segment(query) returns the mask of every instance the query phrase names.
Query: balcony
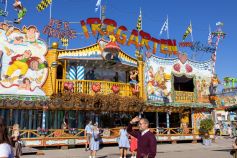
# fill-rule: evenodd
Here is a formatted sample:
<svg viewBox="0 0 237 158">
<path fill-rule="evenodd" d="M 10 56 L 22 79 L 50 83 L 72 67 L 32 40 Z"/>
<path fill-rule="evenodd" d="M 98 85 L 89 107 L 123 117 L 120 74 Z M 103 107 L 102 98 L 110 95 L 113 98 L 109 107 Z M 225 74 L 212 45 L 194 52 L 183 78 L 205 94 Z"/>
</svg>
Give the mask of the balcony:
<svg viewBox="0 0 237 158">
<path fill-rule="evenodd" d="M 194 92 L 179 91 L 174 91 L 174 100 L 175 102 L 188 103 L 195 102 L 195 97 Z"/>
<path fill-rule="evenodd" d="M 97 92 L 105 95 L 113 93 L 116 93 L 121 96 L 132 96 L 132 88 L 129 83 L 113 82 L 104 81 L 90 80 L 71 80 L 57 79 L 56 81 L 55 92 L 57 94 L 59 93 L 63 93 L 68 90 L 73 93 L 83 93 L 93 95 Z"/>
<path fill-rule="evenodd" d="M 198 102 L 205 103 L 210 103 L 210 100 L 208 95 L 204 95 L 202 96 L 198 96 Z"/>
</svg>

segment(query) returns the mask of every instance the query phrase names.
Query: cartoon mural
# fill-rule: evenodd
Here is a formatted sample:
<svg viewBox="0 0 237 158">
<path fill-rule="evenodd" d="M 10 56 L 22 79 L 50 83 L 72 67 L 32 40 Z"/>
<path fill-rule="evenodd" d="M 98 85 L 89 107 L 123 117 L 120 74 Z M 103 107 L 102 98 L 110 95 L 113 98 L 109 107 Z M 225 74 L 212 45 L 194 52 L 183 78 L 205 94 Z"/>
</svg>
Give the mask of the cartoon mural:
<svg viewBox="0 0 237 158">
<path fill-rule="evenodd" d="M 213 61 L 212 60 L 205 62 L 196 62 L 189 60 L 185 54 L 178 54 L 178 58 L 174 59 L 166 59 L 153 56 L 146 59 L 145 74 L 145 84 L 147 96 L 149 101 L 168 102 L 172 102 L 171 96 L 172 92 L 172 88 L 174 88 L 172 79 L 175 75 L 175 77 L 180 77 L 184 76 L 189 79 L 193 79 L 194 88 L 193 92 L 197 91 L 197 97 L 200 98 L 203 96 L 206 96 L 210 94 L 209 89 L 210 89 L 211 79 L 213 75 L 212 72 Z"/>
<path fill-rule="evenodd" d="M 38 38 L 40 34 L 37 28 L 34 26 L 25 27 L 21 30 L 15 27 L 4 24 L 0 24 L 0 52 L 2 52 L 2 55 L 0 59 L 1 66 L 0 69 L 0 94 L 37 95 L 45 95 L 41 88 L 44 83 L 46 79 L 48 74 L 47 63 L 45 57 L 47 50 L 47 45 L 43 41 Z"/>
</svg>

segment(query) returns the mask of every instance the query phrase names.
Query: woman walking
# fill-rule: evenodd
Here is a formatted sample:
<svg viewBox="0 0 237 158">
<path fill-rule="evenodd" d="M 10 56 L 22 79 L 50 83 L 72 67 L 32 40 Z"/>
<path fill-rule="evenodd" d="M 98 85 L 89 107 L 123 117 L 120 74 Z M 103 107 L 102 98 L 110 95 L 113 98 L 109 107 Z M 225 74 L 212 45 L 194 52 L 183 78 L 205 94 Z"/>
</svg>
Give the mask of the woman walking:
<svg viewBox="0 0 237 158">
<path fill-rule="evenodd" d="M 6 126 L 5 121 L 4 122 L 3 118 L 0 117 L 0 158 L 13 158 L 14 156 L 14 155 L 10 142 L 8 135 L 8 130 Z"/>
<path fill-rule="evenodd" d="M 100 137 L 101 139 L 99 130 L 98 126 L 98 125 L 99 124 L 95 123 L 92 129 L 92 133 L 90 143 L 90 154 L 89 158 L 94 158 L 96 157 L 96 153 L 99 149 Z"/>
<path fill-rule="evenodd" d="M 130 145 L 129 146 L 128 134 L 126 128 L 124 127 L 125 128 L 120 129 L 119 143 L 120 153 L 120 158 L 126 158 L 127 153 L 127 149 L 129 149 Z"/>
</svg>

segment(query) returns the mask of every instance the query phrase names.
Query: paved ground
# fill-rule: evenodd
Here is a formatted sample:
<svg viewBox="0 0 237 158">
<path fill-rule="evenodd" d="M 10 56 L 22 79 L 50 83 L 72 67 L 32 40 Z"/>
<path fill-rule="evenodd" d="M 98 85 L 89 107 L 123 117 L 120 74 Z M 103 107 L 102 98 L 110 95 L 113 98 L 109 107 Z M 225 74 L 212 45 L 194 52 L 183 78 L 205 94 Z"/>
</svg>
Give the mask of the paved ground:
<svg viewBox="0 0 237 158">
<path fill-rule="evenodd" d="M 160 158 L 232 158 L 232 157 L 229 153 L 234 140 L 232 139 L 218 138 L 215 143 L 214 143 L 210 146 L 204 146 L 200 143 L 194 144 L 189 143 L 171 144 L 158 144 L 157 149 L 157 157 Z M 87 152 L 81 147 L 82 148 L 77 148 L 65 150 L 59 149 L 41 150 L 46 154 L 44 155 L 24 155 L 21 157 L 26 158 L 88 158 L 89 152 Z M 97 154 L 97 158 L 119 158 L 119 150 L 117 146 L 107 146 L 99 150 Z M 130 158 L 130 156 L 127 157 Z"/>
</svg>

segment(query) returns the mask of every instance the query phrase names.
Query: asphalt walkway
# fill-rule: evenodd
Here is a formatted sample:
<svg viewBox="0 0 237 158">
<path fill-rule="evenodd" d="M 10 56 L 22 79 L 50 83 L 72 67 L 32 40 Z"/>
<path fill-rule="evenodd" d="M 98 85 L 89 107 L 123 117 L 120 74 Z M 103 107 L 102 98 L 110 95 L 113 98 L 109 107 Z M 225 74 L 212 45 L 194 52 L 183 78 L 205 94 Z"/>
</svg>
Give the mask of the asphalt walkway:
<svg viewBox="0 0 237 158">
<path fill-rule="evenodd" d="M 167 144 L 158 144 L 157 147 L 157 157 L 160 158 L 231 158 L 233 157 L 229 154 L 232 147 L 232 145 L 234 141 L 234 139 L 228 139 L 221 137 L 216 140 L 216 143 L 212 143 L 212 145 L 210 146 L 205 146 L 200 143 L 195 144 L 189 143 Z M 80 148 L 64 149 L 66 150 L 60 149 L 54 149 L 40 150 L 45 153 L 43 154 L 45 155 L 24 155 L 21 157 L 26 158 L 79 158 L 88 158 L 89 152 L 90 151 L 85 151 L 83 147 L 78 147 Z M 107 147 L 102 147 L 97 153 L 97 158 L 119 158 L 119 150 L 117 146 L 105 146 Z M 127 156 L 127 158 L 130 158 L 130 156 Z"/>
</svg>

